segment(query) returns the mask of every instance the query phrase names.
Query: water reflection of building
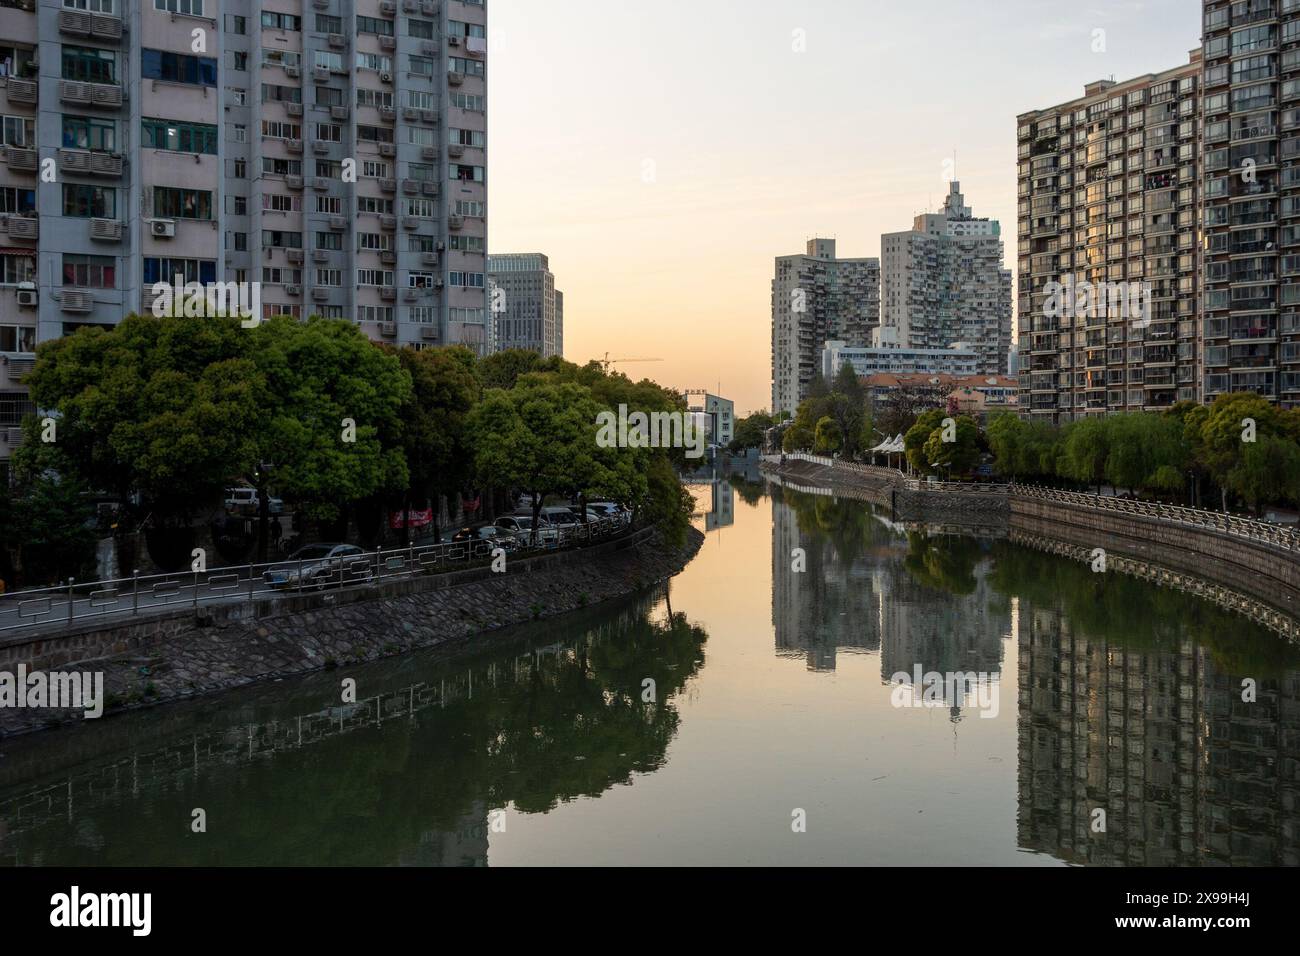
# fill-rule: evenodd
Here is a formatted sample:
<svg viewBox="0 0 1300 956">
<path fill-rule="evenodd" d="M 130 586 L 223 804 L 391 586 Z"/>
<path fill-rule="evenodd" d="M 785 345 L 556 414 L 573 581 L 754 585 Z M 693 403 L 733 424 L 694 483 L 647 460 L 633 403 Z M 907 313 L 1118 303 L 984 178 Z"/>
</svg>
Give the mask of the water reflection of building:
<svg viewBox="0 0 1300 956">
<path fill-rule="evenodd" d="M 705 524 L 706 532 L 730 526 L 734 523 L 734 490 L 729 482 L 725 480 L 713 481 L 711 488 L 711 510 L 705 517 Z"/>
<path fill-rule="evenodd" d="M 1300 673 L 1287 670 L 1281 678 L 1259 681 L 1255 703 L 1241 701 L 1243 675 L 1227 674 L 1204 645 L 1182 640 L 1175 648 L 1125 647 L 1081 634 L 1055 608 L 1029 609 L 1020 622 L 1018 646 L 1019 706 L 1019 846 L 1052 854 L 1069 862 L 1109 865 L 1300 865 Z M 1105 832 L 1093 833 L 1094 810 L 1105 809 Z"/>
<path fill-rule="evenodd" d="M 826 536 L 801 532 L 795 509 L 773 498 L 773 619 L 777 656 L 804 657 L 810 670 L 835 670 L 837 650 L 871 651 L 880 647 L 879 624 L 872 571 L 868 561 L 842 561 Z M 801 572 L 794 572 L 792 551 L 802 547 L 807 568 Z"/>
<path fill-rule="evenodd" d="M 810 669 L 834 670 L 837 650 L 881 651 L 882 679 L 920 664 L 922 670 L 1000 672 L 1003 638 L 1010 629 L 1010 615 L 995 598 L 987 580 L 990 563 L 981 553 L 966 555 L 965 576 L 975 582 L 971 593 L 936 592 L 936 587 L 919 582 L 904 565 L 909 553 L 908 539 L 882 522 L 866 517 L 866 537 L 848 538 L 820 530 L 800 530 L 796 509 L 773 499 L 773 619 L 777 655 L 806 657 Z M 834 517 L 850 520 L 871 514 L 867 504 L 839 501 Z M 791 553 L 801 547 L 806 555 L 806 572 L 794 573 Z"/>
<path fill-rule="evenodd" d="M 1003 641 L 1012 630 L 1011 614 L 1004 603 L 995 595 L 989 583 L 992 561 L 981 556 L 970 572 L 974 578 L 974 589 L 966 594 L 947 593 L 937 598 L 934 588 L 919 582 L 902 567 L 894 566 L 887 573 L 889 585 L 880 589 L 885 598 L 881 603 L 881 678 L 887 682 L 897 673 L 913 673 L 918 666 L 921 672 L 1000 674 L 1003 660 Z M 952 717 L 960 717 L 961 701 L 950 701 L 954 708 Z"/>
<path fill-rule="evenodd" d="M 422 833 L 416 845 L 402 852 L 400 863 L 404 866 L 467 867 L 484 867 L 488 865 L 489 826 L 488 809 L 483 801 L 476 799 L 470 809 L 466 811 L 456 823 L 455 829 L 446 831 L 430 830 Z"/>
</svg>

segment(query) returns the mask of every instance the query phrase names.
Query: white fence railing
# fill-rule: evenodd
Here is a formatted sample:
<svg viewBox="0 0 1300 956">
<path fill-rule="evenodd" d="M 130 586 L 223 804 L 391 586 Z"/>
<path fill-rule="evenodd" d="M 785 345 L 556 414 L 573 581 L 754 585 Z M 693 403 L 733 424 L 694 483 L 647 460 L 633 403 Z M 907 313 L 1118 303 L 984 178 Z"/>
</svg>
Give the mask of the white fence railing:
<svg viewBox="0 0 1300 956">
<path fill-rule="evenodd" d="M 78 582 L 73 579 L 57 587 L 17 591 L 0 595 L 0 638 L 26 629 L 68 627 L 96 618 L 139 615 L 182 607 L 246 601 L 260 596 L 301 594 L 458 569 L 490 561 L 499 546 L 508 558 L 525 553 L 582 547 L 615 536 L 629 526 L 623 518 L 607 517 L 544 530 L 542 536 L 530 540 L 523 536 L 410 545 L 390 550 L 361 551 L 329 558 L 287 558 L 276 561 L 195 571 L 141 575 L 113 580 Z"/>
</svg>

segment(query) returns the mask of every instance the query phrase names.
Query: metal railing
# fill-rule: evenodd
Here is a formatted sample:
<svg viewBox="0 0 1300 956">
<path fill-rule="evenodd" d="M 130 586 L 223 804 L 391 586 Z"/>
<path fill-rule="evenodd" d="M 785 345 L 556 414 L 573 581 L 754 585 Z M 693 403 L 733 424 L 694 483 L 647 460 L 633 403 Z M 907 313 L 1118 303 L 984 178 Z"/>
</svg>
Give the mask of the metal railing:
<svg viewBox="0 0 1300 956">
<path fill-rule="evenodd" d="M 1017 496 L 1091 508 L 1096 510 L 1155 519 L 1186 526 L 1217 531 L 1300 554 L 1300 531 L 1260 520 L 1182 506 L 1017 484 L 1012 484 L 1011 493 Z"/>
<path fill-rule="evenodd" d="M 545 528 L 534 539 L 523 535 L 495 539 L 417 544 L 389 550 L 379 549 L 325 559 L 289 559 L 193 571 L 133 575 L 118 579 L 82 582 L 71 579 L 59 586 L 10 592 L 0 596 L 0 635 L 32 628 L 58 626 L 68 627 L 98 618 L 138 615 L 186 607 L 247 601 L 260 597 L 295 595 L 461 569 L 492 560 L 499 546 L 508 559 L 525 554 L 579 548 L 614 537 L 631 527 L 629 520 L 616 517 L 602 517 L 571 525 Z"/>
</svg>

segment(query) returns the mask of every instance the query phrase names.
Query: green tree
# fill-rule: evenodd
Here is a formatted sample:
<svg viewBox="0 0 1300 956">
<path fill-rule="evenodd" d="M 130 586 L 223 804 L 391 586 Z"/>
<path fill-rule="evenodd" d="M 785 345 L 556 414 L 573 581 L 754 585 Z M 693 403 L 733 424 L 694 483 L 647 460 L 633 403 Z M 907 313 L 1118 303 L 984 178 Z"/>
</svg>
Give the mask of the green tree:
<svg viewBox="0 0 1300 956">
<path fill-rule="evenodd" d="M 834 453 L 840 449 L 843 443 L 843 436 L 838 423 L 831 416 L 824 416 L 817 424 L 815 432 L 815 449 L 818 454 L 829 455 Z"/>
<path fill-rule="evenodd" d="M 1294 501 L 1300 500 L 1300 447 L 1286 438 L 1276 435 L 1266 435 L 1251 443 L 1246 443 L 1239 460 L 1228 473 L 1225 480 L 1228 489 L 1245 500 L 1257 515 L 1261 514 L 1264 505 L 1285 500 Z"/>
<path fill-rule="evenodd" d="M 412 383 L 412 389 L 400 411 L 402 449 L 405 456 L 409 481 L 402 497 L 403 514 L 411 509 L 414 501 L 431 501 L 435 518 L 433 529 L 437 535 L 438 498 L 464 485 L 473 469 L 465 422 L 481 390 L 475 372 L 476 357 L 468 349 L 461 347 L 416 350 L 408 347 L 393 350 Z M 409 541 L 409 529 L 403 524 L 403 539 Z"/>
<path fill-rule="evenodd" d="M 959 416 L 952 420 L 954 426 L 953 441 L 944 441 L 945 429 L 942 424 L 931 432 L 923 447 L 925 458 L 930 468 L 940 472 L 946 478 L 957 478 L 969 474 L 979 462 L 982 453 L 981 438 L 977 423 L 968 416 Z"/>
<path fill-rule="evenodd" d="M 907 460 L 913 469 L 924 474 L 933 473 L 925 448 L 933 433 L 940 428 L 945 415 L 943 410 L 932 409 L 921 414 L 914 425 L 904 434 L 904 449 Z"/>
<path fill-rule="evenodd" d="M 518 488 L 533 496 L 534 539 L 543 498 L 548 494 L 584 488 L 605 477 L 608 469 L 601 469 L 597 441 L 597 415 L 603 410 L 586 388 L 572 383 L 554 384 L 523 379 L 511 390 L 489 389 L 469 417 L 476 470 L 489 483 Z"/>
<path fill-rule="evenodd" d="M 508 389 L 513 388 L 519 376 L 539 370 L 544 362 L 539 354 L 531 350 L 513 349 L 494 353 L 482 359 L 476 366 L 476 373 L 484 389 Z"/>
<path fill-rule="evenodd" d="M 303 322 L 277 317 L 248 332 L 255 366 L 272 401 L 258 411 L 256 462 L 269 461 L 274 486 L 294 498 L 307 514 L 323 521 L 334 521 L 349 504 L 374 496 L 399 493 L 411 484 L 401 439 L 401 413 L 412 398 L 412 380 L 397 357 L 374 346 L 353 322 L 315 317 Z"/>
<path fill-rule="evenodd" d="M 1095 486 L 1098 492 L 1106 477 L 1106 465 L 1109 452 L 1108 442 L 1109 430 L 1104 419 L 1100 417 L 1087 417 L 1070 423 L 1063 429 L 1058 462 L 1058 473 L 1065 477 L 1083 484 Z"/>
</svg>

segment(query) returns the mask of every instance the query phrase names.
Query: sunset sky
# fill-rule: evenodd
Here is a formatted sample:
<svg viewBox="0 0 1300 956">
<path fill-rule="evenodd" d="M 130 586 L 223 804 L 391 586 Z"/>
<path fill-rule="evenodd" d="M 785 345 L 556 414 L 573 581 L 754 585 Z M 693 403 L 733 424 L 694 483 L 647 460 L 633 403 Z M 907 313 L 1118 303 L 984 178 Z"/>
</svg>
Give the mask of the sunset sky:
<svg viewBox="0 0 1300 956">
<path fill-rule="evenodd" d="M 1119 80 L 1183 64 L 1201 34 L 1197 0 L 1134 0 L 1085 4 L 1053 0 L 496 0 L 489 6 L 489 122 L 490 252 L 546 252 L 565 300 L 565 358 L 662 358 L 663 362 L 623 365 L 623 372 L 677 387 L 719 389 L 743 414 L 770 403 L 770 283 L 774 256 L 798 253 L 811 235 L 836 237 L 840 256 L 878 256 L 881 233 L 909 228 L 914 215 L 942 201 L 947 160 L 956 152 L 956 174 L 975 214 L 1001 219 L 1009 268 L 1015 265 L 1015 116 L 1083 94 L 1084 83 L 1112 76 Z M 1105 52 L 1092 51 L 1097 29 L 1104 30 Z"/>
</svg>

